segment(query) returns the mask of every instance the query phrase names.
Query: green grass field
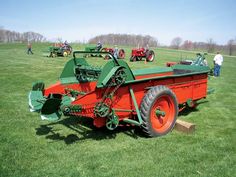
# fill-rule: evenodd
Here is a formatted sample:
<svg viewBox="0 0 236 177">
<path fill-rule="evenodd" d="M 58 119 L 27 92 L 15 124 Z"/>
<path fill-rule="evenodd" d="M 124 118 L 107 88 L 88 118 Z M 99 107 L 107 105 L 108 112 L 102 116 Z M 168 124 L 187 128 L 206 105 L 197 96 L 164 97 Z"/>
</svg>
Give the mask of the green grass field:
<svg viewBox="0 0 236 177">
<path fill-rule="evenodd" d="M 158 138 L 147 138 L 142 136 L 141 132 L 138 128 L 122 127 L 112 132 L 105 129 L 97 129 L 92 126 L 92 122 L 88 119 L 77 118 L 63 119 L 54 123 L 42 121 L 37 113 L 30 113 L 28 107 L 28 94 L 34 81 L 43 80 L 47 85 L 55 83 L 68 58 L 48 58 L 43 56 L 43 51 L 47 49 L 48 44 L 33 44 L 34 55 L 26 55 L 26 44 L 0 44 L 0 74 L 1 91 L 0 108 L 0 177 L 16 177 L 21 176 L 32 177 L 36 176 L 41 177 L 75 176 L 92 177 L 104 176 L 133 177 L 176 176 L 180 177 L 187 176 L 222 177 L 235 176 L 236 172 L 236 94 L 235 90 L 236 86 L 235 72 L 236 68 L 236 57 L 224 56 L 224 61 L 220 78 L 210 78 L 209 87 L 215 88 L 215 93 L 210 95 L 206 99 L 201 101 L 196 110 L 182 113 L 178 118 L 196 124 L 196 130 L 194 134 L 188 135 L 174 130 L 166 136 Z M 164 66 L 167 61 L 178 61 L 182 57 L 194 57 L 195 53 L 163 49 L 155 49 L 156 59 L 153 63 L 144 64 L 144 61 L 132 63 L 128 61 L 130 54 L 131 48 L 125 46 L 126 54 L 126 60 L 132 68 L 152 67 L 155 65 Z M 107 62 L 101 59 L 93 59 L 94 66 Z M 208 64 L 212 65 L 213 55 L 207 55 Z M 82 45 L 73 45 L 73 49 L 84 49 Z"/>
</svg>

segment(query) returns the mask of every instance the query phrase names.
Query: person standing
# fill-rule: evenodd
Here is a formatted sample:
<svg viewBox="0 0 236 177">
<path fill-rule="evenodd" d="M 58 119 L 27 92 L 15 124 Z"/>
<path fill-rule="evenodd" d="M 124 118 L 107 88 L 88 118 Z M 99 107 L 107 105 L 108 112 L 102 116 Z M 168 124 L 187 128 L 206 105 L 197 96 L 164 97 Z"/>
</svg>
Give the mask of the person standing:
<svg viewBox="0 0 236 177">
<path fill-rule="evenodd" d="M 215 54 L 214 60 L 213 58 L 214 66 L 214 75 L 215 77 L 219 77 L 220 75 L 220 71 L 223 61 L 223 57 L 218 51 L 216 56 Z"/>
<path fill-rule="evenodd" d="M 117 45 L 115 45 L 114 52 L 114 54 L 113 54 L 116 59 L 118 59 L 119 55 L 119 51 Z"/>
<path fill-rule="evenodd" d="M 28 51 L 27 49 L 27 54 L 33 54 L 32 49 L 32 44 L 30 43 L 28 43 L 27 47 Z"/>
</svg>

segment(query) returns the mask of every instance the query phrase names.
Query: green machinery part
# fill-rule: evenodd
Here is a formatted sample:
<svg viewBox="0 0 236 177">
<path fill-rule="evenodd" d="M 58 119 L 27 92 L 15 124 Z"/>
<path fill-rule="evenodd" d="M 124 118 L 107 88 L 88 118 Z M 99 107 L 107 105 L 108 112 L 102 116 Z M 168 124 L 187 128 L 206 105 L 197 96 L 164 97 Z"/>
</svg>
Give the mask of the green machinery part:
<svg viewBox="0 0 236 177">
<path fill-rule="evenodd" d="M 94 111 L 95 116 L 100 117 L 107 117 L 109 113 L 110 109 L 108 105 L 102 102 L 98 102 L 95 106 Z"/>
<path fill-rule="evenodd" d="M 56 94 L 51 94 L 47 97 L 43 96 L 44 84 L 45 83 L 38 81 L 40 82 L 35 82 L 32 87 L 32 91 L 29 94 L 29 102 L 30 110 L 32 111 L 36 111 L 41 113 L 41 118 L 44 120 L 55 121 L 61 118 L 62 113 L 67 114 L 75 112 L 80 112 L 82 108 L 80 105 L 71 105 L 72 99 L 74 97 L 75 97 L 80 94 L 85 94 L 71 89 L 67 89 L 67 91 L 71 96 Z"/>
<path fill-rule="evenodd" d="M 43 94 L 42 90 L 43 92 L 45 85 L 43 82 L 39 81 L 34 83 L 33 84 L 32 89 L 28 96 L 30 111 L 34 112 L 35 111 L 39 112 L 42 108 L 44 103 L 45 103 L 46 99 L 43 95 Z"/>
<path fill-rule="evenodd" d="M 51 95 L 45 102 L 41 110 L 41 118 L 44 120 L 54 121 L 59 120 L 62 115 L 62 113 L 66 115 L 74 112 L 80 112 L 82 109 L 83 108 L 79 105 L 71 105 L 72 100 L 71 97 L 64 95 L 63 94 L 62 98 L 58 98 L 53 95 Z"/>
<path fill-rule="evenodd" d="M 106 120 L 106 128 L 109 130 L 114 130 L 119 124 L 119 119 L 117 115 L 116 115 L 114 111 L 111 111 L 111 112 L 108 116 Z"/>
<path fill-rule="evenodd" d="M 53 121 L 58 120 L 61 116 L 62 113 L 61 112 L 59 108 L 60 108 L 60 105 L 62 100 L 58 98 L 50 98 L 46 100 L 41 110 L 41 116 L 42 120 L 46 120 Z"/>
<path fill-rule="evenodd" d="M 88 64 L 85 58 L 77 58 L 76 55 L 77 53 L 82 54 L 86 54 L 89 52 L 80 51 L 78 51 L 73 53 L 74 58 L 68 61 L 65 66 L 60 76 L 60 82 L 63 84 L 75 83 L 86 82 L 97 80 L 97 87 L 99 88 L 104 87 L 109 80 L 113 75 L 115 72 L 121 68 L 124 68 L 124 70 L 126 77 L 126 81 L 135 80 L 134 76 L 131 70 L 126 62 L 122 60 L 118 60 L 114 59 L 107 62 L 105 66 L 102 69 L 97 67 L 94 67 Z M 95 54 L 109 54 L 111 53 L 105 52 L 92 52 Z M 118 80 L 119 78 L 115 79 Z"/>
<path fill-rule="evenodd" d="M 205 63 L 205 55 L 207 55 L 207 53 L 202 54 L 200 53 L 195 54 L 197 55 L 197 58 L 193 61 L 191 65 L 200 66 L 207 66 L 207 63 Z"/>
</svg>

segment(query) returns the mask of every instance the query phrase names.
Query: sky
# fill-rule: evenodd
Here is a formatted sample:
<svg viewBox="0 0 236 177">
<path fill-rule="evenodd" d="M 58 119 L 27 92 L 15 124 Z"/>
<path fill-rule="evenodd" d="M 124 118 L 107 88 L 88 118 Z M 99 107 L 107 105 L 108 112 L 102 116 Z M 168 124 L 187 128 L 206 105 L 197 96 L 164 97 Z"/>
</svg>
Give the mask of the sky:
<svg viewBox="0 0 236 177">
<path fill-rule="evenodd" d="M 21 32 L 33 31 L 44 35 L 47 39 L 52 40 L 60 38 L 69 42 L 79 41 L 84 42 L 91 38 L 101 34 L 117 33 L 122 34 L 133 34 L 150 35 L 156 38 L 160 44 L 169 45 L 172 39 L 176 37 L 180 37 L 184 40 L 200 41 L 205 42 L 211 38 L 218 44 L 226 44 L 229 39 L 236 39 L 236 0 L 36 0 L 1 0 L 0 11 L 0 27 L 6 29 Z"/>
</svg>

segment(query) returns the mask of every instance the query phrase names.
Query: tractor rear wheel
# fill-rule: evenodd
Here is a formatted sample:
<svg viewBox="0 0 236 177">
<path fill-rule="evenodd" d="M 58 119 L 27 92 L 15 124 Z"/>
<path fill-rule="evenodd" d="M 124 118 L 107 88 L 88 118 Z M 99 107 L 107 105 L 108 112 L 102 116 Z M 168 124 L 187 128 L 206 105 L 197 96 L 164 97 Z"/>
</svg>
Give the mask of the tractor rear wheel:
<svg viewBox="0 0 236 177">
<path fill-rule="evenodd" d="M 135 56 L 131 56 L 130 58 L 130 62 L 135 62 L 137 59 L 137 57 Z"/>
<path fill-rule="evenodd" d="M 68 54 L 65 50 L 63 53 L 63 57 L 67 57 L 68 55 Z"/>
<path fill-rule="evenodd" d="M 142 59 L 141 55 L 140 57 L 137 57 L 137 61 L 141 61 Z"/>
<path fill-rule="evenodd" d="M 150 51 L 147 51 L 146 55 L 146 59 L 149 63 L 150 62 L 154 61 L 155 55 L 153 50 L 149 50 Z"/>
<path fill-rule="evenodd" d="M 125 57 L 125 53 L 124 49 L 120 49 L 118 55 L 119 60 L 120 59 L 124 59 Z"/>
<path fill-rule="evenodd" d="M 106 60 L 110 59 L 109 55 L 105 54 L 103 54 L 100 56 L 104 58 L 104 60 Z M 106 49 L 108 48 L 103 48 L 102 47 L 101 52 L 110 52 Z"/>
<path fill-rule="evenodd" d="M 152 137 L 161 136 L 166 134 L 172 130 L 175 124 L 177 118 L 178 112 L 178 105 L 176 97 L 174 93 L 168 88 L 164 86 L 157 86 L 152 88 L 151 88 L 144 97 L 141 103 L 140 109 L 142 120 L 143 118 L 143 123 L 141 127 L 143 131 L 147 136 Z"/>
<path fill-rule="evenodd" d="M 52 53 L 51 57 L 55 58 L 57 55 L 54 53 Z"/>
</svg>

